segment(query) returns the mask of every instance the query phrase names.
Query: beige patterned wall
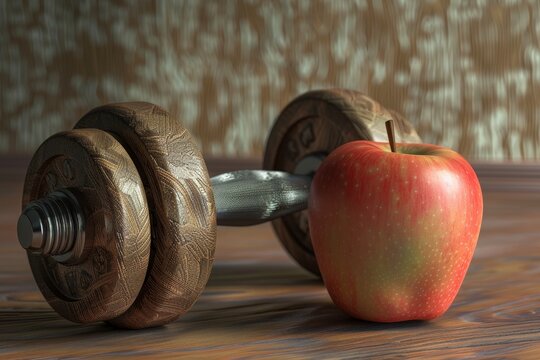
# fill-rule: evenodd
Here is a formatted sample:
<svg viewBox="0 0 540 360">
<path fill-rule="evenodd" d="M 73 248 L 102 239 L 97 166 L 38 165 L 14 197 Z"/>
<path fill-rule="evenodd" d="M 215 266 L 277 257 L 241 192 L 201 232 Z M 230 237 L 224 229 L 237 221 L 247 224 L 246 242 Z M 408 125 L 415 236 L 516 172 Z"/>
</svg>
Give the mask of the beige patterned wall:
<svg viewBox="0 0 540 360">
<path fill-rule="evenodd" d="M 471 159 L 513 159 L 540 160 L 540 2 L 535 0 L 495 1 L 481 0 L 321 1 L 231 1 L 34 1 L 0 0 L 0 153 L 29 153 L 50 134 L 68 128 L 87 110 L 102 103 L 137 99 L 155 102 L 177 115 L 198 139 L 206 155 L 258 156 L 262 154 L 266 134 L 280 108 L 296 95 L 310 89 L 329 87 L 346 87 L 364 91 L 385 105 L 402 113 L 414 123 L 426 142 L 442 144 L 456 149 Z"/>
</svg>

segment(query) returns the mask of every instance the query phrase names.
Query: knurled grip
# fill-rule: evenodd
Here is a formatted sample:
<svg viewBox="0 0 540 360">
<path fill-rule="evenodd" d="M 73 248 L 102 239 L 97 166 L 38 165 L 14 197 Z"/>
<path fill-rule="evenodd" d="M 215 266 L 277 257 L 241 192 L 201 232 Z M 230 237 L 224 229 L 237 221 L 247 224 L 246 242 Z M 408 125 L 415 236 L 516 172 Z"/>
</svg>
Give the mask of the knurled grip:
<svg viewBox="0 0 540 360">
<path fill-rule="evenodd" d="M 242 170 L 219 175 L 211 179 L 217 213 L 217 225 L 238 226 L 247 226 L 262 223 L 289 214 L 306 209 L 308 204 L 309 190 L 312 178 L 311 176 L 294 175 L 286 172 L 261 170 Z"/>
</svg>

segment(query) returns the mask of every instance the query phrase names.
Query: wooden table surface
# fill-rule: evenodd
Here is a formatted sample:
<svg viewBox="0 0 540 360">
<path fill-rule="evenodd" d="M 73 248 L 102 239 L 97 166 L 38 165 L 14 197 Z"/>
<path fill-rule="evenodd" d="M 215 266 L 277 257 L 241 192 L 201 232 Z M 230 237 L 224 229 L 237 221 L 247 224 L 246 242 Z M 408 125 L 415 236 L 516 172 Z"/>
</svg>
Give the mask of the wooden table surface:
<svg viewBox="0 0 540 360">
<path fill-rule="evenodd" d="M 253 357 L 304 358 L 457 358 L 480 357 L 540 359 L 540 192 L 513 192 L 485 191 L 485 208 L 483 226 L 474 259 L 457 298 L 448 312 L 441 318 L 428 322 L 410 322 L 394 324 L 377 324 L 350 319 L 334 306 L 319 280 L 296 265 L 280 246 L 269 224 L 246 228 L 219 228 L 215 267 L 206 291 L 189 313 L 174 323 L 161 328 L 133 331 L 118 330 L 103 324 L 81 325 L 68 322 L 51 310 L 40 294 L 33 280 L 24 251 L 19 248 L 15 231 L 21 190 L 22 174 L 3 167 L 0 175 L 0 358 L 38 358 L 145 357 L 154 359 L 184 356 L 188 358 L 249 358 Z"/>
</svg>

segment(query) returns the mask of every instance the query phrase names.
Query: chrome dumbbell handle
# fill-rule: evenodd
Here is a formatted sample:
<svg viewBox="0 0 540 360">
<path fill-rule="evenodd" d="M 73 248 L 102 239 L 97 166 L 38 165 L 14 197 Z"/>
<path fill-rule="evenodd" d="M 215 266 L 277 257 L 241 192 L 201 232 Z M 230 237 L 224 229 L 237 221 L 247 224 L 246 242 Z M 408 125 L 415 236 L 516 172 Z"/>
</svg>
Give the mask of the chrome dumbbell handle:
<svg viewBox="0 0 540 360">
<path fill-rule="evenodd" d="M 294 170 L 294 174 L 278 171 L 256 170 L 243 170 L 222 174 L 212 178 L 211 181 L 216 205 L 218 225 L 235 226 L 245 226 L 258 224 L 306 209 L 308 205 L 309 191 L 312 179 L 316 171 L 326 156 L 324 153 L 316 153 L 303 157 L 297 164 Z"/>
<path fill-rule="evenodd" d="M 294 175 L 285 172 L 258 170 L 244 170 L 222 174 L 211 179 L 217 211 L 217 225 L 236 226 L 245 226 L 258 224 L 299 211 L 307 208 L 311 176 Z"/>
</svg>

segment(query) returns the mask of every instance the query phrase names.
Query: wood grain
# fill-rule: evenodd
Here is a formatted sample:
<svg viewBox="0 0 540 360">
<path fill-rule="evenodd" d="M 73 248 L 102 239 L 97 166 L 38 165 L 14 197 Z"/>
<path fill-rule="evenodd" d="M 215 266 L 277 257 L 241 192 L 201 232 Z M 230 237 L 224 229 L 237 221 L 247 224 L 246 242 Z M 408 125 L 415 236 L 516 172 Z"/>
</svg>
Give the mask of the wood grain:
<svg viewBox="0 0 540 360">
<path fill-rule="evenodd" d="M 344 89 L 330 89 L 309 92 L 298 97 L 285 107 L 276 120 L 268 137 L 263 162 L 263 169 L 276 170 L 294 173 L 297 165 L 304 157 L 312 155 L 326 156 L 340 145 L 353 140 L 361 140 L 388 141 L 385 124 L 386 120 L 393 119 L 396 127 L 396 141 L 401 142 L 421 143 L 421 140 L 412 125 L 403 117 L 386 109 L 370 97 L 356 91 Z M 307 210 L 274 220 L 272 224 L 281 242 L 291 255 L 304 267 L 315 274 L 320 274 L 312 247 L 307 220 Z"/>
<path fill-rule="evenodd" d="M 216 236 L 216 211 L 209 178 L 205 163 L 199 150 L 188 131 L 179 122 L 158 106 L 143 102 L 109 104 L 92 110 L 76 124 L 76 128 L 96 128 L 112 133 L 124 147 L 137 167 L 145 188 L 145 195 L 149 203 L 152 240 L 150 263 L 144 284 L 135 302 L 124 314 L 110 322 L 116 326 L 130 328 L 142 328 L 162 325 L 174 320 L 188 311 L 204 289 L 208 280 L 214 259 Z"/>
<path fill-rule="evenodd" d="M 296 96 L 308 90 L 335 87 L 356 89 L 368 94 L 389 109 L 394 109 L 412 122 L 425 142 L 451 147 L 469 159 L 484 160 L 540 160 L 540 29 L 540 2 L 534 0 L 488 1 L 413 0 L 293 1 L 238 0 L 134 1 L 109 0 L 96 2 L 27 0 L 29 1 L 0 1 L 0 153 L 30 153 L 49 135 L 68 128 L 89 109 L 105 103 L 144 100 L 159 104 L 181 120 L 207 155 L 245 156 L 262 157 L 267 133 L 280 109 Z"/>
<path fill-rule="evenodd" d="M 540 243 L 538 239 L 540 232 L 540 193 L 526 192 L 515 187 L 511 192 L 490 190 L 484 193 L 485 207 L 484 220 L 477 249 L 466 278 L 454 304 L 442 318 L 429 322 L 412 322 L 397 324 L 377 324 L 359 321 L 349 318 L 333 306 L 325 290 L 316 277 L 303 270 L 283 250 L 268 224 L 249 228 L 219 228 L 215 265 L 207 287 L 199 300 L 183 318 L 164 327 L 138 331 L 124 331 L 102 324 L 84 325 L 74 324 L 62 318 L 51 309 L 42 297 L 34 281 L 23 251 L 19 248 L 15 232 L 24 173 L 16 165 L 8 176 L 6 166 L 1 166 L 0 197 L 3 205 L 0 209 L 0 273 L 0 357 L 9 359 L 109 357 L 113 356 L 140 357 L 160 359 L 183 356 L 187 358 L 247 358 L 252 357 L 285 358 L 408 358 L 453 359 L 474 358 L 537 359 L 540 352 Z"/>
<path fill-rule="evenodd" d="M 63 316 L 73 321 L 86 323 L 111 319 L 125 312 L 135 300 L 145 279 L 150 255 L 150 220 L 143 185 L 136 168 L 124 148 L 110 135 L 103 131 L 91 129 L 61 132 L 43 143 L 35 154 L 28 168 L 22 200 L 23 208 L 31 201 L 39 199 L 56 190 L 66 188 L 77 197 L 82 208 L 85 220 L 84 249 L 79 260 L 73 263 L 63 263 L 53 258 L 29 252 L 28 257 L 32 271 L 45 298 L 54 309 Z M 18 207 L 10 209 L 15 213 Z"/>
</svg>

